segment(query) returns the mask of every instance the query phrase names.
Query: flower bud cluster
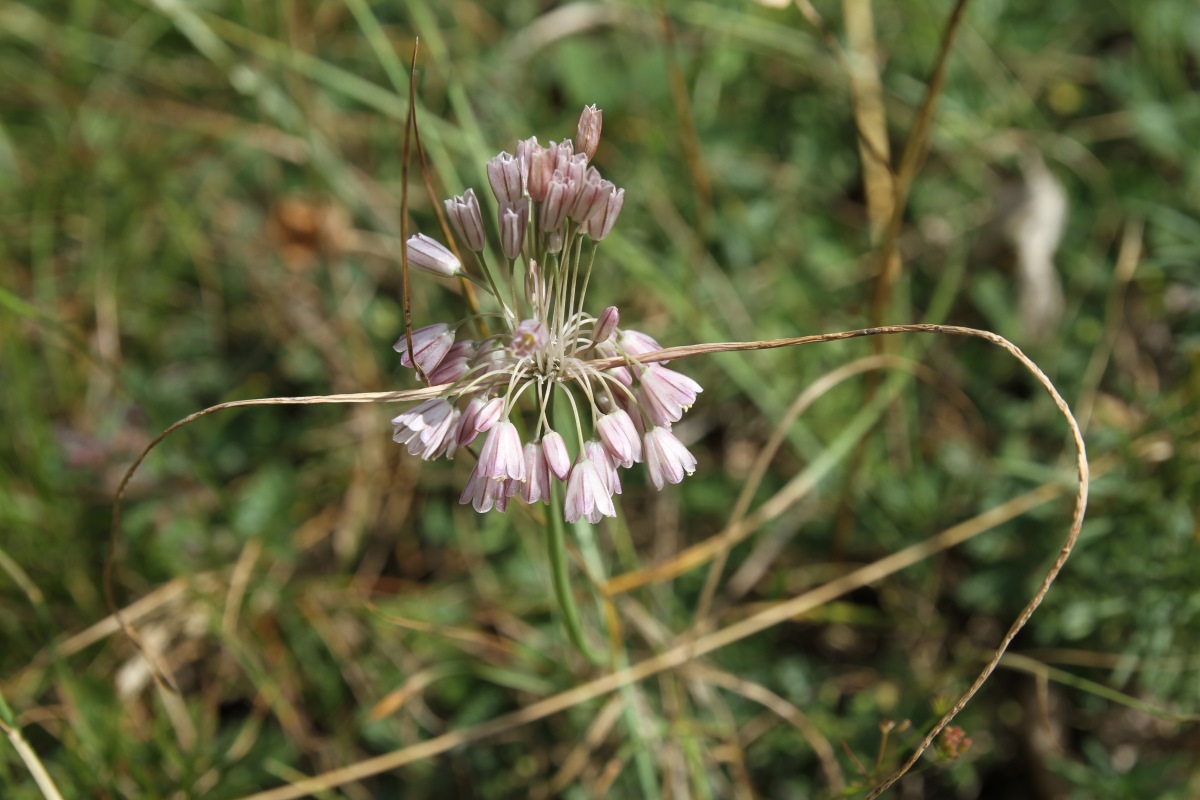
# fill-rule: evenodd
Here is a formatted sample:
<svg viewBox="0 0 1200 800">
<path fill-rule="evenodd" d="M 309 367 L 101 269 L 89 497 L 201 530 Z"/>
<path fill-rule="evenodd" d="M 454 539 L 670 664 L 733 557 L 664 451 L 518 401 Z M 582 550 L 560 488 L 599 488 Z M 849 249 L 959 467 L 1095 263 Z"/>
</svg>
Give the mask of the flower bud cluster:
<svg viewBox="0 0 1200 800">
<path fill-rule="evenodd" d="M 611 306 L 595 317 L 582 310 L 598 243 L 609 235 L 623 207 L 625 194 L 589 164 L 600 142 L 602 112 L 590 105 L 581 114 L 575 140 L 541 146 L 534 137 L 517 143 L 516 154 L 501 153 L 486 163 L 486 177 L 497 202 L 498 241 L 504 261 L 498 270 L 490 268 L 484 255 L 488 245 L 479 202 L 473 189 L 444 202 L 454 235 L 474 258 L 500 310 L 451 325 L 439 322 L 413 331 L 394 344 L 405 367 L 417 366 L 443 392 L 393 418 L 393 438 L 421 459 L 451 458 L 483 436 L 479 457 L 460 499 L 480 512 L 505 509 L 513 497 L 525 503 L 548 502 L 559 484 L 565 484 L 564 517 L 593 522 L 616 514 L 613 496 L 622 492 L 619 470 L 645 463 L 651 484 L 660 489 L 693 473 L 697 462 L 671 430 L 703 389 L 692 379 L 659 363 L 642 364 L 637 357 L 662 348 L 651 336 L 621 327 L 619 310 Z M 419 233 L 407 242 L 408 266 L 443 277 L 468 275 L 450 249 Z M 479 317 L 498 317 L 500 332 L 457 337 L 468 326 L 487 332 Z M 623 365 L 597 370 L 594 360 L 621 357 Z M 551 427 L 551 419 L 572 420 L 567 436 Z M 553 414 L 553 405 L 565 402 L 570 414 Z"/>
</svg>

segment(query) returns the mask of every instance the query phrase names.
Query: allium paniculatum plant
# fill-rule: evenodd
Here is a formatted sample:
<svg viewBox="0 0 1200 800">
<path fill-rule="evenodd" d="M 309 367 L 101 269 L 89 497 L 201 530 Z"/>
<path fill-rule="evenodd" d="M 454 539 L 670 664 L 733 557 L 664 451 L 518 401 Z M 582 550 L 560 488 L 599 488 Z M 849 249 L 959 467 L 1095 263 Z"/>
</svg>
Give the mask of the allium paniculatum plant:
<svg viewBox="0 0 1200 800">
<path fill-rule="evenodd" d="M 696 460 L 670 430 L 703 389 L 694 380 L 659 363 L 641 364 L 637 356 L 662 349 L 648 334 L 621 327 L 618 309 L 611 306 L 592 316 L 584 306 L 599 244 L 609 235 L 623 207 L 624 193 L 589 164 L 600 139 L 602 112 L 590 105 L 581 114 L 575 139 L 541 146 L 535 137 L 518 142 L 515 156 L 504 151 L 487 162 L 487 178 L 498 203 L 498 239 L 503 257 L 497 270 L 485 260 L 486 235 L 479 201 L 472 188 L 444 203 L 458 242 L 473 255 L 480 275 L 469 274 L 452 251 L 422 233 L 407 240 L 408 267 L 443 277 L 468 277 L 487 290 L 498 309 L 455 322 L 426 325 L 401 337 L 394 345 L 406 367 L 418 367 L 432 385 L 443 385 L 443 393 L 393 418 L 393 439 L 424 459 L 453 458 L 458 450 L 484 437 L 476 464 L 460 499 L 480 512 L 503 511 L 514 496 L 525 503 L 552 502 L 557 481 L 567 484 L 563 514 L 568 523 L 616 515 L 612 497 L 622 491 L 619 470 L 643 462 L 656 489 L 694 472 Z M 552 405 L 560 400 L 569 406 L 571 425 L 562 432 L 553 428 Z M 589 361 L 620 356 L 624 365 L 596 370 Z M 497 333 L 477 334 L 483 318 L 496 321 Z"/>
</svg>

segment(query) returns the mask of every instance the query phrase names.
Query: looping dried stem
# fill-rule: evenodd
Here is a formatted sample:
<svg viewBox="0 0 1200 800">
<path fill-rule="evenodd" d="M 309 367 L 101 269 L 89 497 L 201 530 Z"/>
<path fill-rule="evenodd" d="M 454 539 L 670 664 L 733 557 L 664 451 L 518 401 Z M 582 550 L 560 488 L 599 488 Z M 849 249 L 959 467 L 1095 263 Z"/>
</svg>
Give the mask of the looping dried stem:
<svg viewBox="0 0 1200 800">
<path fill-rule="evenodd" d="M 282 800 L 341 785 L 492 736 L 612 692 L 623 686 L 689 663 L 697 658 L 769 628 L 832 599 L 851 588 L 870 583 L 961 541 L 961 532 L 950 530 L 934 542 L 916 544 L 813 590 L 777 604 L 719 630 L 674 647 L 648 659 L 468 729 L 445 734 L 428 741 L 254 796 L 255 800 Z M 640 362 L 650 363 L 711 353 L 761 350 L 872 336 L 911 333 L 929 333 L 979 338 L 1002 348 L 1019 361 L 1045 389 L 1068 424 L 1076 450 L 1078 485 L 1072 521 L 1067 538 L 1036 592 L 1009 629 L 978 677 L 922 740 L 906 762 L 867 796 L 867 800 L 878 797 L 908 772 L 937 737 L 975 695 L 997 667 L 1010 644 L 1038 608 L 1072 552 L 1080 532 L 1087 506 L 1089 469 L 1082 432 L 1065 400 L 1042 370 L 1015 345 L 993 332 L 957 326 L 915 324 L 883 326 L 849 331 L 764 341 L 702 344 L 668 348 L 637 357 Z M 444 385 L 414 391 L 245 400 L 220 404 L 191 415 L 170 426 L 144 449 L 121 480 L 114 501 L 110 547 L 104 578 L 106 598 L 124 633 L 137 640 L 115 604 L 112 579 L 117 549 L 121 501 L 130 480 L 149 452 L 175 430 L 215 411 L 251 405 L 396 402 L 422 400 L 438 396 L 449 387 Z M 622 357 L 592 361 L 590 367 L 600 370 L 623 365 Z"/>
</svg>

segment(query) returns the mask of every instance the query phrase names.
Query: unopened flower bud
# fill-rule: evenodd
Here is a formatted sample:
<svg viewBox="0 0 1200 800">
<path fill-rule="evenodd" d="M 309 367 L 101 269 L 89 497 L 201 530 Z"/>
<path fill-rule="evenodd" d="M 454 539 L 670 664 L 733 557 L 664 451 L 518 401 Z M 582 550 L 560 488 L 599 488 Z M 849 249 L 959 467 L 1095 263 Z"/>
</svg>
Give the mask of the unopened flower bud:
<svg viewBox="0 0 1200 800">
<path fill-rule="evenodd" d="M 520 255 L 525 239 L 529 216 L 529 198 L 521 198 L 517 203 L 507 206 L 502 206 L 499 212 L 499 226 L 502 250 L 507 259 L 515 259 Z"/>
<path fill-rule="evenodd" d="M 454 277 L 462 272 L 461 263 L 452 252 L 435 240 L 423 234 L 417 234 L 409 238 L 407 245 L 407 258 L 409 267 L 444 277 Z"/>
<path fill-rule="evenodd" d="M 482 222 L 480 207 L 473 189 L 467 189 L 462 196 L 455 196 L 444 201 L 446 213 L 455 232 L 466 247 L 473 252 L 481 252 L 485 245 L 485 235 Z"/>
<path fill-rule="evenodd" d="M 487 165 L 487 173 L 490 185 L 497 199 L 501 205 L 510 205 L 520 199 L 524 195 L 519 163 L 514 156 L 506 152 L 502 152 L 489 161 Z"/>
<path fill-rule="evenodd" d="M 579 119 L 575 141 L 575 148 L 590 160 L 595 154 L 599 142 L 602 126 L 602 111 L 593 104 L 584 108 Z"/>
<path fill-rule="evenodd" d="M 602 311 L 595 323 L 593 337 L 593 341 L 597 344 L 608 340 L 612 335 L 619 321 L 619 312 L 616 306 L 609 306 Z"/>
<path fill-rule="evenodd" d="M 503 398 L 497 397 L 486 402 L 477 412 L 473 420 L 474 429 L 478 432 L 484 432 L 490 430 L 500 419 L 503 413 L 505 403 Z"/>
<path fill-rule="evenodd" d="M 563 437 L 555 431 L 548 429 L 542 439 L 543 448 L 549 470 L 553 475 L 561 480 L 566 479 L 570 471 L 571 461 Z"/>
</svg>

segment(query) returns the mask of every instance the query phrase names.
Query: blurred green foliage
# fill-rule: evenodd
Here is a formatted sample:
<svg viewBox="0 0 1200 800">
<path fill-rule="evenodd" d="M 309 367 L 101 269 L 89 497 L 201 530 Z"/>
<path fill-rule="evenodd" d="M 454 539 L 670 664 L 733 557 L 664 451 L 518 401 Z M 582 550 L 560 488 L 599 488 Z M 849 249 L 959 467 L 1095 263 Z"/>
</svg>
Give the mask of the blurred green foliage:
<svg viewBox="0 0 1200 800">
<path fill-rule="evenodd" d="M 479 723 L 581 683 L 594 673 L 567 646 L 552 599 L 540 525 L 521 511 L 480 517 L 456 502 L 470 464 L 418 464 L 387 439 L 388 407 L 287 406 L 221 412 L 182 430 L 151 455 L 129 488 L 116 573 L 117 596 L 145 642 L 169 663 L 181 695 L 157 691 L 143 657 L 111 624 L 101 583 L 113 490 L 148 439 L 178 418 L 226 399 L 409 388 L 390 345 L 403 328 L 397 251 L 408 57 L 419 33 L 419 121 L 440 194 L 484 186 L 483 160 L 522 137 L 567 138 L 584 103 L 605 109 L 600 167 L 628 192 L 625 216 L 603 248 L 592 297 L 668 345 L 790 336 L 868 326 L 875 271 L 847 66 L 797 9 L 736 2 L 663 2 L 675 41 L 665 40 L 657 5 L 634 2 L 172 3 L 0 2 L 0 531 L 0 689 L 24 735 L 66 796 L 235 798 Z M 1080 547 L 1015 649 L 1162 710 L 1160 717 L 1091 690 L 1002 668 L 957 721 L 975 742 L 962 759 L 920 770 L 905 797 L 1196 797 L 1196 726 L 1171 717 L 1200 713 L 1199 521 L 1200 155 L 1200 15 L 1184 0 L 1123 3 L 980 1 L 968 5 L 900 242 L 905 266 L 886 319 L 986 326 L 1022 345 L 1086 419 L 1096 477 Z M 720 627 L 1044 484 L 1070 486 L 1062 419 L 1016 363 L 978 342 L 913 338 L 888 345 L 932 370 L 907 382 L 881 422 L 863 415 L 876 380 L 851 378 L 801 416 L 754 497 L 761 503 L 825 453 L 840 453 L 813 493 L 731 553 L 710 623 Z M 1064 495 L 910 569 L 705 659 L 804 713 L 858 797 L 879 780 L 971 678 L 1041 579 L 1070 522 Z M 831 796 L 811 735 L 748 697 L 683 671 L 631 687 L 602 731 L 606 698 L 339 790 L 347 797 Z M 707 388 L 680 433 L 702 462 L 697 476 L 660 494 L 629 485 L 621 523 L 599 527 L 595 553 L 610 575 L 658 562 L 721 530 L 756 454 L 796 396 L 826 372 L 872 351 L 856 342 L 690 360 L 685 369 Z M 1005 225 L 1035 152 L 1067 191 L 1071 212 L 1054 260 L 1065 301 L 1042 337 L 1029 330 Z M 899 153 L 924 94 L 950 3 L 873 3 L 891 151 Z M 618 605 L 629 663 L 652 655 L 692 624 L 706 569 L 634 591 Z M 462 316 L 461 300 L 443 286 L 414 281 L 415 324 Z M 16 799 L 42 796 L 13 748 L 0 748 L 0 794 Z M 1144 221 L 1140 261 L 1124 278 L 1114 266 L 1129 221 Z M 430 202 L 414 173 L 409 196 L 414 229 L 435 230 Z M 815 2 L 827 30 L 844 46 L 843 4 Z M 671 71 L 684 79 L 691 122 L 682 120 Z M 704 159 L 691 163 L 683 143 L 692 124 Z M 580 576 L 587 625 L 604 630 Z M 912 720 L 890 735 L 880 759 L 882 722 Z"/>
</svg>

